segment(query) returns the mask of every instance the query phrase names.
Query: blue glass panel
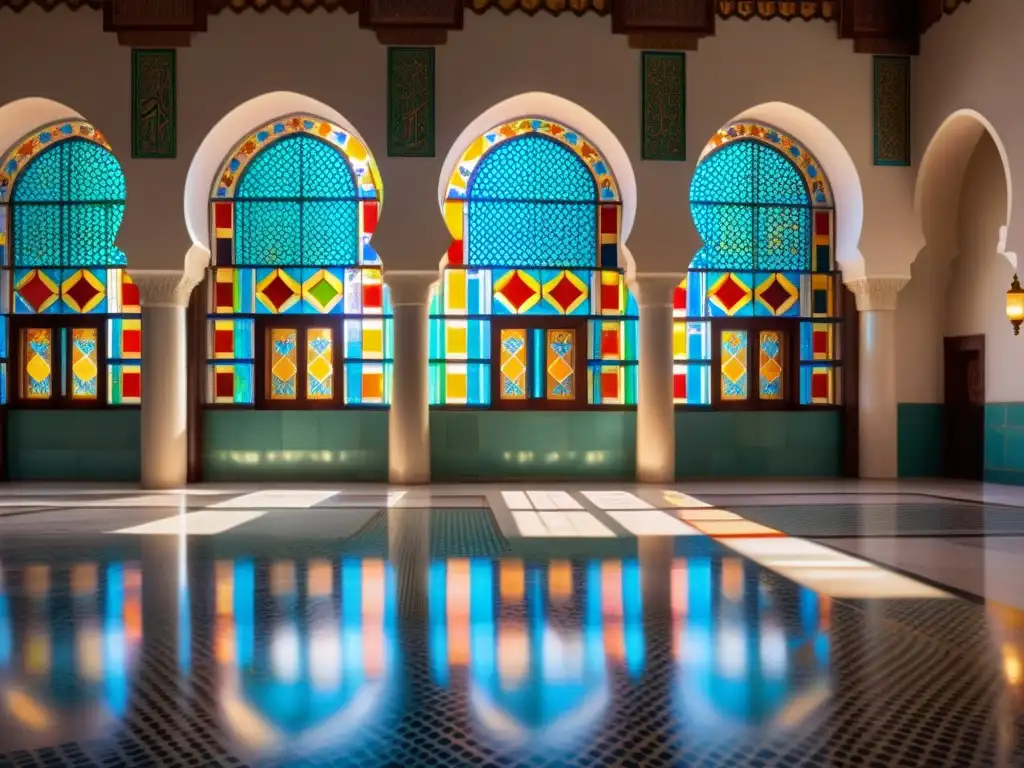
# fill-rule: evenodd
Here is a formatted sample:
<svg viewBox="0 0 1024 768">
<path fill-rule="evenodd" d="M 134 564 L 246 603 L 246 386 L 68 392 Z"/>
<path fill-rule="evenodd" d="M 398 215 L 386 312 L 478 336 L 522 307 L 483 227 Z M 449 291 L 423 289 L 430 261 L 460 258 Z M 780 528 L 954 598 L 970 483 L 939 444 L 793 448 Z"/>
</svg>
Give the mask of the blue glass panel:
<svg viewBox="0 0 1024 768">
<path fill-rule="evenodd" d="M 705 246 L 706 267 L 717 269 L 752 269 L 754 265 L 754 208 L 749 206 L 708 204 L 693 204 L 691 208 L 694 224 Z"/>
<path fill-rule="evenodd" d="M 254 367 L 250 364 L 241 364 L 237 363 L 234 365 L 235 377 L 235 389 L 234 402 L 237 404 L 253 404 L 253 381 Z"/>
<path fill-rule="evenodd" d="M 7 404 L 7 362 L 0 362 L 0 405 L 4 405 Z"/>
<path fill-rule="evenodd" d="M 298 202 L 235 202 L 235 263 L 263 265 L 282 264 L 296 265 L 301 263 L 300 206 Z"/>
<path fill-rule="evenodd" d="M 488 151 L 475 170 L 468 186 L 468 198 L 473 199 L 539 201 L 597 201 L 597 188 L 590 170 L 573 150 L 556 140 L 533 134 L 504 141 Z"/>
<path fill-rule="evenodd" d="M 444 320 L 437 317 L 431 317 L 429 321 L 429 330 L 428 355 L 431 360 L 438 360 L 444 358 L 443 344 L 444 334 Z"/>
<path fill-rule="evenodd" d="M 813 360 L 813 323 L 809 322 L 800 322 L 800 361 L 806 361 Z"/>
<path fill-rule="evenodd" d="M 467 358 L 480 360 L 489 359 L 490 353 L 490 322 L 486 320 L 469 320 L 467 323 Z"/>
<path fill-rule="evenodd" d="M 488 405 L 490 401 L 490 364 L 475 364 L 471 363 L 467 367 L 467 402 L 471 405 Z"/>
<path fill-rule="evenodd" d="M 466 246 L 468 263 L 473 265 L 591 267 L 596 264 L 597 229 L 596 224 L 597 208 L 591 203 L 552 203 L 540 204 L 519 202 L 470 201 L 468 205 Z"/>
<path fill-rule="evenodd" d="M 751 141 L 736 141 L 726 145 L 708 155 L 698 166 L 691 182 L 690 198 L 692 203 L 706 202 L 723 203 L 753 203 L 753 168 L 755 143 Z"/>
<path fill-rule="evenodd" d="M 491 288 L 492 272 L 486 269 L 481 270 L 469 270 L 467 277 L 467 310 L 469 314 L 487 315 L 491 313 Z"/>
<path fill-rule="evenodd" d="M 811 386 L 812 380 L 812 365 L 801 365 L 800 370 L 800 400 L 801 404 L 807 405 L 812 403 L 812 390 Z"/>
<path fill-rule="evenodd" d="M 303 201 L 302 209 L 301 244 L 302 248 L 301 263 L 307 265 L 355 265 L 359 261 L 358 205 L 351 202 L 343 201 Z"/>
<path fill-rule="evenodd" d="M 5 315 L 0 315 L 0 359 L 6 359 L 8 356 L 8 319 Z"/>
<path fill-rule="evenodd" d="M 706 363 L 691 363 L 685 365 L 686 375 L 686 404 L 693 405 L 710 405 L 710 365 Z"/>
<path fill-rule="evenodd" d="M 760 207 L 758 211 L 757 236 L 757 265 L 759 269 L 770 270 L 806 270 L 810 268 L 811 237 L 811 210 L 807 208 L 785 207 Z"/>
<path fill-rule="evenodd" d="M 756 169 L 757 167 L 756 202 L 764 204 L 811 205 L 806 184 L 802 175 L 791 161 L 780 151 L 760 143 L 757 147 Z"/>
</svg>

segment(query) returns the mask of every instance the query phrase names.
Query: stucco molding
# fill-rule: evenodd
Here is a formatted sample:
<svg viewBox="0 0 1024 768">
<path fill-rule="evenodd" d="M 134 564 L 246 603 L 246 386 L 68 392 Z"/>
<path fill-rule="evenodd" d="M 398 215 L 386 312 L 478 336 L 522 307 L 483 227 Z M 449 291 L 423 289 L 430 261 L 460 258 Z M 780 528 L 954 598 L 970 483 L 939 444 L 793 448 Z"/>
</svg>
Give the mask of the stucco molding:
<svg viewBox="0 0 1024 768">
<path fill-rule="evenodd" d="M 899 277 L 860 277 L 844 283 L 854 294 L 858 311 L 894 311 L 897 306 L 897 298 L 900 291 L 909 282 L 909 278 Z"/>
<path fill-rule="evenodd" d="M 389 271 L 385 273 L 384 280 L 388 287 L 392 307 L 409 306 L 424 306 L 429 302 L 431 290 L 434 284 L 438 282 L 439 276 L 437 271 Z"/>
<path fill-rule="evenodd" d="M 674 293 L 681 280 L 681 275 L 666 273 L 647 273 L 645 274 L 637 274 L 630 282 L 630 288 L 634 289 L 640 308 L 651 307 L 672 307 L 674 298 Z"/>
<path fill-rule="evenodd" d="M 139 270 L 130 272 L 133 282 L 139 287 L 140 300 L 142 307 L 187 307 L 193 289 L 198 285 L 198 281 L 180 271 L 174 270 Z"/>
</svg>

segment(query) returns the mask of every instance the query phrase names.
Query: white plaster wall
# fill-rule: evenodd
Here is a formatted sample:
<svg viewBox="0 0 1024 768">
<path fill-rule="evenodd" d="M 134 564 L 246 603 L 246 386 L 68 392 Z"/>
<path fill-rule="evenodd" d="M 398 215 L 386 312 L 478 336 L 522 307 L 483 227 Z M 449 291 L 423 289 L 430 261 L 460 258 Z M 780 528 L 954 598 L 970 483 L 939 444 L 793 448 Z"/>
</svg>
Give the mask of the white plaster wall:
<svg viewBox="0 0 1024 768">
<path fill-rule="evenodd" d="M 961 6 L 955 14 L 940 21 L 923 37 L 921 54 L 914 63 L 914 152 L 919 160 L 945 119 L 958 110 L 975 110 L 988 121 L 1004 150 L 1011 179 L 1024 180 L 1024 132 L 1020 127 L 1024 118 L 1024 101 L 1020 100 L 1021 31 L 1024 27 L 1024 4 L 1018 0 L 979 0 Z M 1024 212 L 1020 212 L 1021 196 L 1013 194 L 1012 185 L 1008 200 L 1009 216 L 1006 250 L 1012 253 L 1024 248 Z"/>
<path fill-rule="evenodd" d="M 301 93 L 337 109 L 359 132 L 377 156 L 385 187 L 385 205 L 375 242 L 389 268 L 434 269 L 449 240 L 435 203 L 438 177 L 450 144 L 478 114 L 498 102 L 524 91 L 544 91 L 572 100 L 598 117 L 617 135 L 629 153 L 637 178 L 639 210 L 629 244 L 640 272 L 682 271 L 700 243 L 688 215 L 687 196 L 693 165 L 707 139 L 725 122 L 756 104 L 786 101 L 814 115 L 836 134 L 851 154 L 864 187 L 865 215 L 861 249 L 873 274 L 904 274 L 919 245 L 911 212 L 914 170 L 872 166 L 872 57 L 853 53 L 850 42 L 838 40 L 834 23 L 719 22 L 715 38 L 702 41 L 699 52 L 688 54 L 688 163 L 640 161 L 640 51 L 629 50 L 625 37 L 612 35 L 608 19 L 489 14 L 467 16 L 464 31 L 451 33 L 447 44 L 437 50 L 437 139 L 435 159 L 394 159 L 385 157 L 386 51 L 369 31 L 358 30 L 356 18 L 342 14 L 222 14 L 210 18 L 209 29 L 178 54 L 179 104 L 177 160 L 131 160 L 130 155 L 130 52 L 103 30 L 100 13 L 59 9 L 47 14 L 33 7 L 18 15 L 0 12 L 9 44 L 0 48 L 0 68 L 15 75 L 0 80 L 0 104 L 28 96 L 44 96 L 67 104 L 107 133 L 125 169 L 128 186 L 127 213 L 118 241 L 135 268 L 178 268 L 191 242 L 182 219 L 183 187 L 191 158 L 210 129 L 232 108 L 267 91 L 286 90 Z"/>
<path fill-rule="evenodd" d="M 945 296 L 945 336 L 954 336 L 984 334 L 986 339 L 986 400 L 990 402 L 1019 402 L 1024 396 L 1024 344 L 1021 337 L 1014 337 L 1006 317 L 1003 297 L 1013 276 L 1013 267 L 996 250 L 998 229 L 1005 216 L 1006 195 L 1001 157 L 992 139 L 984 133 L 965 171 L 959 209 L 959 253 L 953 263 Z"/>
</svg>

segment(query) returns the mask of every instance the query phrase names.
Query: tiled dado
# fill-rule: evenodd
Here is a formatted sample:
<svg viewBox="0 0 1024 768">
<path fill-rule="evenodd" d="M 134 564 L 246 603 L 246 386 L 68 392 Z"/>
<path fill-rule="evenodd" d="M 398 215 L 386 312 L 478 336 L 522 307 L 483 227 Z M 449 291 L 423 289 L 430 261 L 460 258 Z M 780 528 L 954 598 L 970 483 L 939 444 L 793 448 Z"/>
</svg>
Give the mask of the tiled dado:
<svg viewBox="0 0 1024 768">
<path fill-rule="evenodd" d="M 1024 485 L 1024 403 L 987 403 L 985 407 L 985 416 L 984 477 L 985 481 L 1018 485 Z"/>
</svg>

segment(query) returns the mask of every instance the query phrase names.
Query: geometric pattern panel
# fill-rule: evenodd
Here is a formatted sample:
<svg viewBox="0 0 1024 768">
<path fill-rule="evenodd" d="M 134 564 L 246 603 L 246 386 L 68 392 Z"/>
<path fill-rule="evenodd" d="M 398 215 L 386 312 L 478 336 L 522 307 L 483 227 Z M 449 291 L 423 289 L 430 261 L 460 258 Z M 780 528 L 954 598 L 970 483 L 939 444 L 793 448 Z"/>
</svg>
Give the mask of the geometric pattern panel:
<svg viewBox="0 0 1024 768">
<path fill-rule="evenodd" d="M 502 329 L 500 337 L 500 357 L 499 368 L 501 376 L 501 383 L 500 392 L 502 400 L 525 400 L 527 396 L 527 373 L 528 369 L 527 346 L 527 332 L 523 329 Z"/>
<path fill-rule="evenodd" d="M 430 301 L 429 349 L 430 369 L 429 388 L 431 405 L 456 405 L 485 406 L 490 405 L 491 341 L 491 316 L 517 314 L 543 318 L 535 346 L 542 358 L 548 354 L 547 334 L 559 331 L 558 316 L 573 315 L 586 321 L 587 338 L 572 337 L 572 356 L 561 361 L 572 367 L 572 386 L 560 376 L 557 399 L 550 396 L 558 382 L 544 384 L 548 364 L 541 359 L 525 358 L 517 362 L 538 372 L 536 382 L 514 376 L 510 385 L 501 370 L 509 351 L 496 348 L 494 374 L 501 377 L 498 390 L 516 398 L 543 397 L 577 402 L 576 387 L 586 386 L 589 405 L 636 405 L 638 307 L 619 270 L 572 269 L 556 270 L 514 269 L 508 270 L 449 267 Z M 532 342 L 526 328 L 520 328 L 511 342 L 518 351 Z"/>
<path fill-rule="evenodd" d="M 547 390 L 546 395 L 549 400 L 569 400 L 574 399 L 576 395 L 575 372 L 576 368 L 575 357 L 576 344 L 575 333 L 571 330 L 552 329 L 547 331 L 547 351 L 546 356 Z"/>
<path fill-rule="evenodd" d="M 721 396 L 723 400 L 745 400 L 748 395 L 748 351 L 747 332 L 740 330 L 734 331 L 723 331 L 721 335 L 721 354 L 722 358 L 721 371 Z"/>
</svg>

